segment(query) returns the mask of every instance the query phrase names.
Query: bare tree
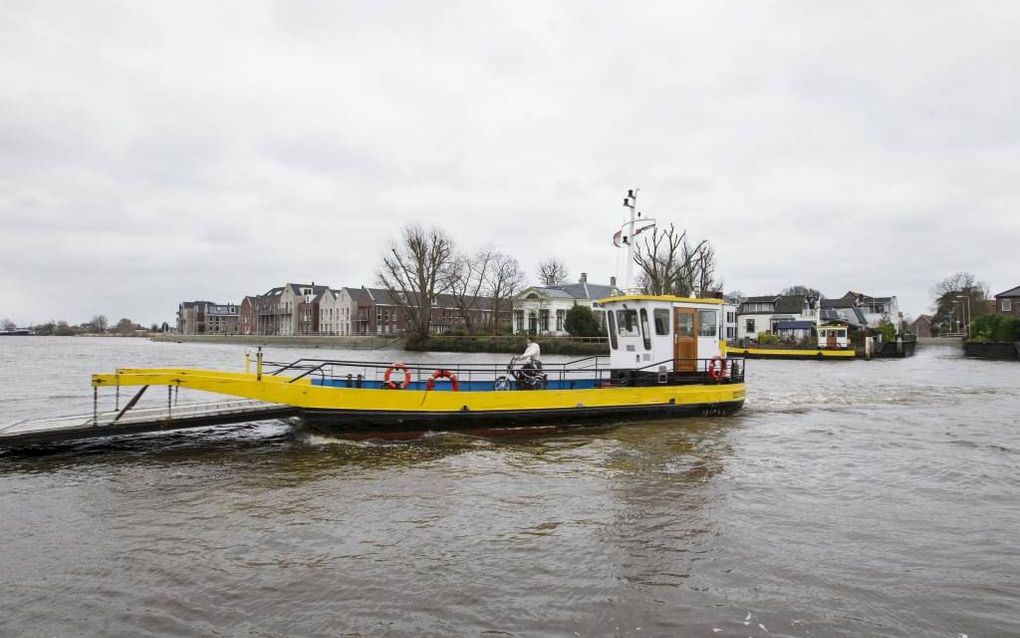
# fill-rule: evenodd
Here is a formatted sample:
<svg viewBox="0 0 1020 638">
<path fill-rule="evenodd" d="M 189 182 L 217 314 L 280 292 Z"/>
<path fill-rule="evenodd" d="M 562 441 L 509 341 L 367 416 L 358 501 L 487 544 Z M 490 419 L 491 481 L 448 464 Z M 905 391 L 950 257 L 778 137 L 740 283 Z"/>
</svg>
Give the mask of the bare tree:
<svg viewBox="0 0 1020 638">
<path fill-rule="evenodd" d="M 443 274 L 444 288 L 453 296 L 455 304 L 464 323 L 465 330 L 470 334 L 475 333 L 475 321 L 479 312 L 480 296 L 494 258 L 494 252 L 488 249 L 483 249 L 473 255 L 459 254 L 453 256 Z"/>
<path fill-rule="evenodd" d="M 692 246 L 688 240 L 686 231 L 680 232 L 671 224 L 666 230 L 654 229 L 651 235 L 635 246 L 634 261 L 641 271 L 638 278 L 639 283 L 650 294 L 670 294 L 680 296 L 690 296 L 700 292 L 721 290 L 722 282 L 715 279 L 716 259 L 714 250 L 707 240 L 703 240 Z"/>
<path fill-rule="evenodd" d="M 114 328 L 114 333 L 125 336 L 133 334 L 135 330 L 134 323 L 130 318 L 121 318 Z"/>
<path fill-rule="evenodd" d="M 959 317 L 966 313 L 973 315 L 984 314 L 984 302 L 989 296 L 989 290 L 986 284 L 978 280 L 972 273 L 959 272 L 940 281 L 933 286 L 931 292 L 933 299 L 932 308 L 935 314 L 932 322 L 939 323 L 949 320 L 949 316 L 955 311 Z M 967 317 L 968 323 L 971 317 Z"/>
<path fill-rule="evenodd" d="M 399 242 L 393 242 L 377 276 L 378 281 L 390 292 L 404 317 L 413 342 L 419 344 L 424 343 L 428 338 L 435 295 L 444 291 L 445 282 L 443 276 L 454 253 L 454 243 L 443 230 L 434 227 L 428 230 L 416 225 L 409 225 L 403 229 Z"/>
<path fill-rule="evenodd" d="M 5 319 L 0 320 L 0 331 L 12 331 L 16 329 L 17 325 L 13 321 L 8 318 L 3 318 Z"/>
<path fill-rule="evenodd" d="M 540 283 L 545 286 L 557 285 L 565 282 L 568 277 L 568 272 L 564 263 L 556 258 L 550 258 L 538 264 L 537 272 Z"/>
<path fill-rule="evenodd" d="M 492 254 L 492 260 L 486 276 L 483 290 L 485 295 L 491 299 L 491 311 L 487 317 L 485 329 L 492 334 L 499 334 L 503 315 L 512 311 L 512 305 L 513 297 L 523 288 L 525 275 L 516 259 L 511 256 L 497 252 Z"/>
<path fill-rule="evenodd" d="M 796 285 L 785 288 L 780 294 L 785 296 L 790 295 L 802 295 L 818 299 L 824 298 L 824 295 L 818 290 L 805 285 Z"/>
<path fill-rule="evenodd" d="M 105 333 L 108 327 L 108 321 L 105 315 L 100 314 L 92 317 L 89 323 L 92 330 L 98 333 Z"/>
</svg>

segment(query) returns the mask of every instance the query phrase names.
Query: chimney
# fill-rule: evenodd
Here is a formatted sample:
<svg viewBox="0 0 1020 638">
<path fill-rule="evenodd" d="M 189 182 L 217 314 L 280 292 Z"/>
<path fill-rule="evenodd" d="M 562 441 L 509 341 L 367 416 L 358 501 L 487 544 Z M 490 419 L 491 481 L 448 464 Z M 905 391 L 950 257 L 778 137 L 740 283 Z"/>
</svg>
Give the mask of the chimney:
<svg viewBox="0 0 1020 638">
<path fill-rule="evenodd" d="M 580 275 L 579 283 L 583 284 L 587 283 L 587 273 L 583 272 Z"/>
<path fill-rule="evenodd" d="M 616 278 L 615 276 L 611 276 L 610 279 L 610 286 L 612 287 L 616 287 Z"/>
</svg>

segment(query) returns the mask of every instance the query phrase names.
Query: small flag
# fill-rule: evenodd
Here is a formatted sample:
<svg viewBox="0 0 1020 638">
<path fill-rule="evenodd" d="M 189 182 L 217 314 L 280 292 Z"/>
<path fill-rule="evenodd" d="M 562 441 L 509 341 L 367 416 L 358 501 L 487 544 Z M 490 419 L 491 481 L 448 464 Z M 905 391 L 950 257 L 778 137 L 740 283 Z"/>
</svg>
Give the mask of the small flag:
<svg viewBox="0 0 1020 638">
<path fill-rule="evenodd" d="M 655 223 L 651 223 L 641 228 L 635 230 L 634 232 L 634 236 L 638 235 L 644 231 L 655 227 Z"/>
</svg>

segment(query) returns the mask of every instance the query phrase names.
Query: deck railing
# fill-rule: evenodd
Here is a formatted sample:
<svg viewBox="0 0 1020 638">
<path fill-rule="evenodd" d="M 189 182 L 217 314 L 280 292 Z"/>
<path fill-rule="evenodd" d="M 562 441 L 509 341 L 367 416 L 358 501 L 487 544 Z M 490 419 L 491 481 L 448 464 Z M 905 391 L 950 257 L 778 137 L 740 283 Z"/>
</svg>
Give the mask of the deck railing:
<svg viewBox="0 0 1020 638">
<path fill-rule="evenodd" d="M 493 383 L 501 377 L 511 377 L 514 370 L 522 369 L 512 360 L 504 364 L 486 363 L 441 363 L 397 362 L 390 364 L 378 362 L 303 358 L 289 363 L 263 361 L 264 374 L 290 377 L 290 384 L 310 376 L 316 383 L 352 387 L 380 387 L 387 379 L 401 385 L 406 373 L 413 382 L 424 382 L 440 371 L 448 373 L 443 378 L 453 374 L 461 385 L 475 383 L 486 384 Z M 568 388 L 583 383 L 589 386 L 592 382 L 599 387 L 662 383 L 721 383 L 740 382 L 744 380 L 745 360 L 740 358 L 675 360 L 671 359 L 648 364 L 638 369 L 624 370 L 610 368 L 608 356 L 590 356 L 568 362 L 544 364 L 541 370 L 551 386 Z"/>
</svg>

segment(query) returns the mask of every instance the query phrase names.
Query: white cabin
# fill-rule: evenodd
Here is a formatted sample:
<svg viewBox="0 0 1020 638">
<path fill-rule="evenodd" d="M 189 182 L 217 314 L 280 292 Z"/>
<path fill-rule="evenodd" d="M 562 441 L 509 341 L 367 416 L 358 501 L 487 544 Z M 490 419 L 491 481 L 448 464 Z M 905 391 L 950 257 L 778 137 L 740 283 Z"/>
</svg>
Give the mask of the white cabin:
<svg viewBox="0 0 1020 638">
<path fill-rule="evenodd" d="M 825 322 L 819 324 L 817 329 L 818 335 L 818 347 L 829 349 L 844 349 L 850 347 L 850 342 L 848 334 L 849 324 L 843 321 L 834 320 Z"/>
<path fill-rule="evenodd" d="M 712 357 L 725 357 L 725 342 L 723 337 L 723 299 L 700 299 L 669 296 L 627 295 L 599 300 L 605 314 L 610 347 L 611 366 L 615 369 L 635 369 L 646 368 L 650 372 L 705 372 Z"/>
</svg>

